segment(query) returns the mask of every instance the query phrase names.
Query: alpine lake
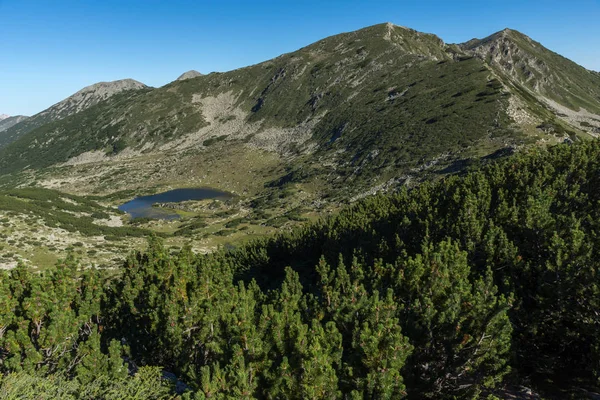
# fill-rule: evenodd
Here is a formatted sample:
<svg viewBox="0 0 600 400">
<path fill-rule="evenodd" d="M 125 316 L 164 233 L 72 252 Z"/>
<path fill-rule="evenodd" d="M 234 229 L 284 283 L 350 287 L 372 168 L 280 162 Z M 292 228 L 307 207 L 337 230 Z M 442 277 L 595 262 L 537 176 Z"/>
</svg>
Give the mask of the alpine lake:
<svg viewBox="0 0 600 400">
<path fill-rule="evenodd" d="M 170 203 L 178 203 L 183 201 L 212 199 L 219 200 L 227 200 L 234 197 L 229 193 L 209 188 L 185 188 L 183 189 L 176 189 L 152 195 L 142 196 L 138 197 L 119 206 L 118 209 L 129 214 L 132 219 L 144 218 L 170 220 L 179 219 L 179 214 L 165 208 L 155 206 Z"/>
</svg>

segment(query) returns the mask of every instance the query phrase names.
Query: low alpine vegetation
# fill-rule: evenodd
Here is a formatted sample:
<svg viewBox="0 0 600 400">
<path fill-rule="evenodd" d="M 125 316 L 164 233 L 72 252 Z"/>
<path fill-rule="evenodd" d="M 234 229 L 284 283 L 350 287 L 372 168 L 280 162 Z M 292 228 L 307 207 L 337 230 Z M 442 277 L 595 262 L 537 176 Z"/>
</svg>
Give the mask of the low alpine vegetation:
<svg viewBox="0 0 600 400">
<path fill-rule="evenodd" d="M 600 143 L 594 142 L 531 151 L 459 176 L 453 176 L 393 195 L 370 197 L 337 216 L 281 236 L 254 242 L 235 250 L 197 256 L 185 248 L 174 254 L 153 237 L 146 252 L 131 254 L 118 275 L 94 269 L 79 269 L 71 258 L 39 274 L 22 267 L 0 273 L 0 391 L 9 399 L 43 392 L 52 398 L 213 398 L 368 399 L 473 398 L 492 395 L 494 388 L 511 379 L 527 379 L 535 384 L 551 380 L 565 389 L 566 397 L 576 378 L 578 386 L 594 387 L 600 377 L 599 257 Z"/>
</svg>

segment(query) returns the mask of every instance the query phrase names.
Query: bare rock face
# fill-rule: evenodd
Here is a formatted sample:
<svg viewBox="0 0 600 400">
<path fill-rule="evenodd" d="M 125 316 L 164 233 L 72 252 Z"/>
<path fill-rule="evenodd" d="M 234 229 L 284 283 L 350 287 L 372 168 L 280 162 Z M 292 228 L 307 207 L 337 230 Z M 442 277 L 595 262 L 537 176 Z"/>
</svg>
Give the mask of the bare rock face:
<svg viewBox="0 0 600 400">
<path fill-rule="evenodd" d="M 536 57 L 535 52 L 527 51 L 527 47 L 534 49 L 542 46 L 525 35 L 510 29 L 505 29 L 481 40 L 474 39 L 461 45 L 463 49 L 472 51 L 477 56 L 486 61 L 491 65 L 499 67 L 513 78 L 523 83 L 530 83 L 530 87 L 535 90 L 539 90 L 542 86 L 552 83 L 548 80 L 553 79 L 549 73 L 549 66 L 542 57 Z"/>
<path fill-rule="evenodd" d="M 535 97 L 544 103 L 550 101 L 566 107 L 575 112 L 590 112 L 596 117 L 600 115 L 600 75 L 578 65 L 572 61 L 553 52 L 527 36 L 517 31 L 509 29 L 505 29 L 483 39 L 474 39 L 459 45 L 462 50 L 483 60 L 497 73 L 506 77 L 513 83 L 523 86 Z"/>
<path fill-rule="evenodd" d="M 198 77 L 203 75 L 203 74 L 195 70 L 191 70 L 184 73 L 177 78 L 177 81 L 181 81 Z"/>
</svg>

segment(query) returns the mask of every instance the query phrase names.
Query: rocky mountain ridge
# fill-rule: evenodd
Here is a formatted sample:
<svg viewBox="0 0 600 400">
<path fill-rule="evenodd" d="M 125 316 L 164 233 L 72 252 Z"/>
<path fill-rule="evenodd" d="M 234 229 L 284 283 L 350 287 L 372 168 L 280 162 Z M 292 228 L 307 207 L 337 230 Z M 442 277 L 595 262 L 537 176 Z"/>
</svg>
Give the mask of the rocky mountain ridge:
<svg viewBox="0 0 600 400">
<path fill-rule="evenodd" d="M 121 92 L 129 90 L 137 90 L 147 88 L 145 84 L 132 79 L 124 79 L 110 82 L 100 82 L 86 87 L 77 92 L 63 101 L 56 104 L 49 109 L 39 113 L 42 115 L 55 114 L 61 117 L 71 115 L 82 111 Z"/>
<path fill-rule="evenodd" d="M 263 152 L 278 165 L 252 183 L 256 188 L 307 188 L 321 196 L 324 191 L 341 192 L 351 186 L 357 199 L 364 193 L 400 185 L 420 176 L 453 171 L 479 158 L 503 154 L 529 144 L 591 138 L 600 127 L 600 117 L 595 113 L 600 106 L 594 95 L 600 88 L 598 77 L 515 31 L 507 30 L 459 45 L 448 45 L 436 36 L 387 23 L 329 37 L 298 50 L 255 65 L 224 73 L 215 73 L 173 82 L 161 88 L 126 91 L 52 124 L 39 127 L 0 152 L 2 171 L 39 170 L 53 165 L 94 187 L 106 181 L 114 191 L 126 182 L 111 179 L 107 164 L 121 170 L 126 164 L 131 185 L 146 185 L 145 170 L 157 170 L 152 182 L 164 185 L 183 175 L 182 185 L 208 178 L 199 165 L 213 159 L 212 171 L 247 170 L 244 158 L 255 159 L 257 151 Z M 225 188 L 239 187 L 239 179 L 234 177 L 207 182 Z M 230 160 L 225 154 L 239 154 Z M 86 174 L 95 170 L 93 180 Z"/>
<path fill-rule="evenodd" d="M 19 116 L 6 116 L 6 118 L 4 118 L 0 119 L 0 132 L 3 132 L 7 130 L 13 126 L 25 120 L 29 117 L 21 115 L 17 115 Z"/>
<path fill-rule="evenodd" d="M 175 80 L 180 81 L 188 79 L 192 79 L 203 75 L 203 74 L 195 70 L 191 70 L 189 71 L 188 71 L 179 76 L 179 77 Z"/>
<path fill-rule="evenodd" d="M 460 45 L 463 50 L 484 60 L 497 74 L 502 75 L 508 84 L 517 85 L 518 89 L 526 91 L 526 95 L 532 95 L 544 106 L 548 108 L 561 120 L 593 135 L 598 135 L 600 131 L 598 126 L 600 111 L 600 75 L 584 68 L 560 55 L 545 48 L 539 43 L 519 32 L 508 28 L 482 39 L 474 39 Z"/>
<path fill-rule="evenodd" d="M 53 123 L 69 116 L 83 111 L 122 92 L 148 89 L 148 87 L 142 83 L 131 79 L 125 79 L 109 82 L 100 82 L 86 87 L 65 99 L 43 111 L 9 128 L 0 138 L 0 148 L 18 139 L 27 133 L 41 126 L 49 123 Z"/>
</svg>

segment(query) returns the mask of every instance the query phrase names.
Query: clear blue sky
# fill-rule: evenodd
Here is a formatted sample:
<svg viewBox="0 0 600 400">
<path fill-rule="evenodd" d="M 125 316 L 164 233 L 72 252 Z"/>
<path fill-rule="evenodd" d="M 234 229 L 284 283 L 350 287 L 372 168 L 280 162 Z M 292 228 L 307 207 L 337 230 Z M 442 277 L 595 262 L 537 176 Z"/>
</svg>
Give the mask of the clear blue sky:
<svg viewBox="0 0 600 400">
<path fill-rule="evenodd" d="M 153 86 L 161 86 L 173 80 L 186 70 L 195 69 L 201 72 L 224 71 L 256 63 L 299 48 L 327 36 L 383 22 L 389 22 L 436 34 L 449 43 L 465 41 L 474 37 L 483 37 L 507 27 L 521 31 L 553 50 L 590 69 L 600 70 L 600 0 L 466 0 L 462 1 L 404 0 L 285 0 L 273 1 L 251 0 L 162 0 L 0 0 L 0 113 L 33 115 L 85 86 L 101 81 L 132 78 Z"/>
</svg>

